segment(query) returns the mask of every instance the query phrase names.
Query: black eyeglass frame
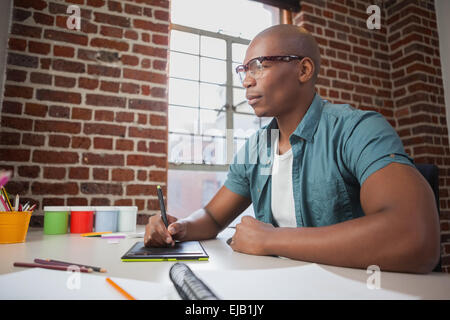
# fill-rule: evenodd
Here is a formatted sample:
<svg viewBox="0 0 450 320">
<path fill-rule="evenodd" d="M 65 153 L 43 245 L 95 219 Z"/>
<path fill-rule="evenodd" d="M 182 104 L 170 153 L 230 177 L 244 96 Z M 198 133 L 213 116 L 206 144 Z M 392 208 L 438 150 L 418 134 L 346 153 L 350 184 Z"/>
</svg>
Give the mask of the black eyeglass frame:
<svg viewBox="0 0 450 320">
<path fill-rule="evenodd" d="M 249 66 L 253 61 L 257 60 L 261 63 L 264 61 L 278 61 L 289 62 L 295 60 L 301 60 L 305 58 L 307 56 L 287 55 L 283 55 L 281 56 L 264 56 L 256 57 L 248 61 L 247 64 L 238 65 L 235 70 L 237 74 L 242 71 L 246 72 L 249 70 Z"/>
</svg>

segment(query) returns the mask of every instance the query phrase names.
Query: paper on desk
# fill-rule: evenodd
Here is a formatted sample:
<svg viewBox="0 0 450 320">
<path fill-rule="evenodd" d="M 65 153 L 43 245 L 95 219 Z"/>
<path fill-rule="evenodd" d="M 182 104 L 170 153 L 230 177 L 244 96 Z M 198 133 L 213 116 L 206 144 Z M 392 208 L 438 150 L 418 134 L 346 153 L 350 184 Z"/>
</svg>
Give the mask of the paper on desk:
<svg viewBox="0 0 450 320">
<path fill-rule="evenodd" d="M 144 238 L 144 236 L 145 232 L 136 232 L 138 233 L 133 233 L 127 234 L 127 237 L 130 238 Z"/>
<path fill-rule="evenodd" d="M 311 299 L 320 300 L 344 300 L 393 299 L 397 300 L 414 299 L 419 299 L 419 297 L 404 294 L 382 289 L 382 281 L 380 289 L 369 289 L 367 284 L 340 276 L 326 270 L 315 264 L 310 264 L 305 266 L 260 270 L 228 270 L 224 271 L 204 270 L 195 270 L 194 273 L 222 299 L 229 300 L 280 300 L 307 300 Z"/>
<path fill-rule="evenodd" d="M 11 273 L 0 276 L 0 300 L 7 300 L 14 299 L 25 300 L 29 299 L 50 300 L 56 299 L 63 300 L 77 300 L 81 299 L 92 300 L 103 299 L 108 300 L 112 300 L 116 299 L 121 300 L 125 299 L 119 292 L 106 282 L 106 277 L 104 276 L 81 273 L 73 273 L 37 268 Z M 131 295 L 137 299 L 143 299 L 162 300 L 172 298 L 177 295 L 173 288 L 168 285 L 152 282 L 112 277 L 109 277 L 116 283 Z M 81 276 L 78 282 L 77 276 Z"/>
</svg>

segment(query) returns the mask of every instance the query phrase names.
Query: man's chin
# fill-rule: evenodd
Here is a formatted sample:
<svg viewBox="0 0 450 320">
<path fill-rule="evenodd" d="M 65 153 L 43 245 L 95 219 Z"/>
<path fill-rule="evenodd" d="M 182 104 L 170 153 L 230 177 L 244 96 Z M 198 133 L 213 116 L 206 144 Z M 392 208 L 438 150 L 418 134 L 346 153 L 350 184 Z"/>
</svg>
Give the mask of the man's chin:
<svg viewBox="0 0 450 320">
<path fill-rule="evenodd" d="M 271 116 L 269 110 L 265 109 L 267 108 L 258 107 L 254 107 L 254 112 L 257 117 L 269 117 Z"/>
</svg>

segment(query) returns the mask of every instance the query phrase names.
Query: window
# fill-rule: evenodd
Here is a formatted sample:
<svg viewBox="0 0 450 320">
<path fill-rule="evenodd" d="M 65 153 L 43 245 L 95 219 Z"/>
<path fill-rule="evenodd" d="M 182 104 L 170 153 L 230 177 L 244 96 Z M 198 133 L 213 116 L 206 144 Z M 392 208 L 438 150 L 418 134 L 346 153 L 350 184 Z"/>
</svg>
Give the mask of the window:
<svg viewBox="0 0 450 320">
<path fill-rule="evenodd" d="M 178 217 L 183 217 L 204 206 L 224 183 L 228 167 L 234 153 L 245 143 L 245 138 L 269 122 L 271 118 L 259 118 L 255 116 L 252 108 L 246 103 L 245 92 L 234 70 L 237 65 L 242 63 L 249 42 L 258 32 L 278 22 L 278 9 L 249 0 L 196 0 L 192 1 L 172 0 L 171 5 L 172 22 L 170 40 L 169 81 L 169 138 L 168 211 Z"/>
</svg>

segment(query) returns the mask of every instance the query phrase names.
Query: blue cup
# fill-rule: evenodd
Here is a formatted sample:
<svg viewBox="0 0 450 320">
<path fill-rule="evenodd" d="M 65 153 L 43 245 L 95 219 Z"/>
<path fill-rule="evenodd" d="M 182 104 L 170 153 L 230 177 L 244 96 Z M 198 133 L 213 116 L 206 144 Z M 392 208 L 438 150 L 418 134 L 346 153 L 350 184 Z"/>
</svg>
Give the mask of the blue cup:
<svg viewBox="0 0 450 320">
<path fill-rule="evenodd" d="M 118 220 L 119 212 L 118 208 L 114 207 L 95 207 L 95 232 L 105 232 L 109 231 L 113 232 L 117 232 L 118 228 Z"/>
</svg>

